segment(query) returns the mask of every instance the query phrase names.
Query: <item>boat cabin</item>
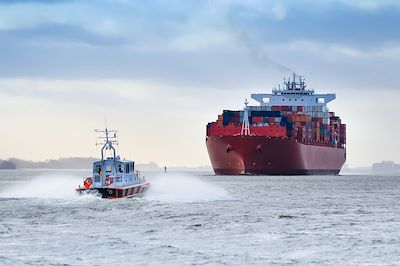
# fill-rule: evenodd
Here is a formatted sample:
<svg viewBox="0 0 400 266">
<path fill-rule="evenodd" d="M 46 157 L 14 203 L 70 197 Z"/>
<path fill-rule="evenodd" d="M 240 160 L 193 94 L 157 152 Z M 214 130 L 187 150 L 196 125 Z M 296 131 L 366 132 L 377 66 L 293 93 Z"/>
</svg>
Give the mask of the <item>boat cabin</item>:
<svg viewBox="0 0 400 266">
<path fill-rule="evenodd" d="M 116 158 L 111 157 L 95 162 L 93 165 L 94 188 L 97 188 L 105 186 L 112 188 L 113 187 L 121 187 L 130 186 L 136 184 L 140 181 L 135 171 L 135 162 L 130 160 L 121 160 L 119 156 L 115 157 Z"/>
<path fill-rule="evenodd" d="M 141 182 L 141 179 L 138 174 L 135 170 L 135 162 L 131 160 L 127 160 L 123 159 L 116 155 L 116 151 L 112 143 L 116 143 L 115 137 L 108 136 L 110 132 L 117 132 L 106 129 L 104 134 L 106 134 L 105 141 L 101 150 L 101 160 L 94 162 L 93 167 L 93 175 L 94 179 L 93 186 L 95 188 L 100 188 L 104 187 L 111 188 L 120 188 L 137 184 Z M 105 155 L 107 150 L 111 152 L 111 157 L 106 157 Z"/>
</svg>

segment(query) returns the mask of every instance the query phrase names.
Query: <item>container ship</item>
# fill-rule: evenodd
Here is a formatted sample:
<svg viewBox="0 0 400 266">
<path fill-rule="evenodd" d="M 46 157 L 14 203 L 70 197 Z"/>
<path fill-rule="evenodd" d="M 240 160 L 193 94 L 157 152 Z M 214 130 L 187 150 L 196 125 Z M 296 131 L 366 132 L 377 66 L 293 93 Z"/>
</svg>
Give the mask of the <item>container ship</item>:
<svg viewBox="0 0 400 266">
<path fill-rule="evenodd" d="M 346 159 L 346 125 L 341 123 L 340 117 L 329 111 L 327 104 L 336 99 L 336 94 L 315 94 L 313 89 L 308 89 L 302 76 L 298 76 L 294 73 L 292 78 L 284 79 L 283 86 L 273 89 L 271 94 L 252 94 L 251 98 L 260 104 L 256 106 L 249 106 L 246 98 L 244 110 L 225 110 L 218 117 L 217 121 L 208 123 L 206 133 L 206 144 L 211 163 L 216 175 L 239 175 L 243 174 L 266 175 L 338 175 Z"/>
</svg>

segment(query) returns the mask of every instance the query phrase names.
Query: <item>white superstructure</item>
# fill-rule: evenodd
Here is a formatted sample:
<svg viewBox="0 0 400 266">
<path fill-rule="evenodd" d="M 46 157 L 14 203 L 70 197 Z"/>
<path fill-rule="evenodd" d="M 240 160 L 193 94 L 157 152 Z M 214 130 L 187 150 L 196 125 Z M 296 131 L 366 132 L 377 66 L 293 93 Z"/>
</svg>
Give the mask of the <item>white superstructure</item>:
<svg viewBox="0 0 400 266">
<path fill-rule="evenodd" d="M 306 89 L 305 80 L 301 76 L 297 76 L 293 72 L 293 79 L 284 80 L 284 84 L 283 89 L 280 88 L 274 89 L 272 94 L 251 94 L 251 98 L 260 103 L 260 106 L 305 106 L 326 107 L 328 103 L 336 99 L 336 94 L 314 94 L 314 90 Z"/>
<path fill-rule="evenodd" d="M 92 188 L 100 188 L 104 187 L 111 188 L 117 188 L 129 186 L 137 184 L 143 182 L 143 181 L 135 170 L 135 162 L 131 160 L 127 160 L 123 159 L 116 155 L 116 151 L 113 144 L 117 144 L 116 135 L 118 131 L 114 130 L 108 130 L 106 127 L 105 130 L 96 130 L 96 132 L 104 134 L 104 137 L 100 137 L 104 142 L 99 144 L 103 145 L 102 146 L 101 151 L 101 160 L 94 162 L 93 167 L 93 174 L 94 180 Z M 105 157 L 106 150 L 111 151 L 111 157 Z"/>
</svg>

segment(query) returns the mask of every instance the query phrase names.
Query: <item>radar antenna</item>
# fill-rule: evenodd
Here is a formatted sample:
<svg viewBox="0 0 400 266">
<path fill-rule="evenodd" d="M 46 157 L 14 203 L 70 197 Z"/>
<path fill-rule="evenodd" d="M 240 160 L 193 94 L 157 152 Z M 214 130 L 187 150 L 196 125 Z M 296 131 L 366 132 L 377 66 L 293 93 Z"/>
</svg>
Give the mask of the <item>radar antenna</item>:
<svg viewBox="0 0 400 266">
<path fill-rule="evenodd" d="M 118 130 L 110 130 L 106 127 L 105 126 L 105 130 L 101 130 L 95 129 L 95 132 L 98 133 L 103 134 L 103 136 L 99 136 L 96 138 L 100 140 L 100 142 L 96 142 L 96 146 L 102 146 L 101 151 L 101 159 L 103 162 L 104 158 L 104 154 L 106 150 L 112 150 L 113 152 L 113 158 L 115 162 L 116 155 L 116 151 L 114 147 L 114 145 L 118 146 L 118 142 L 117 137 Z"/>
</svg>

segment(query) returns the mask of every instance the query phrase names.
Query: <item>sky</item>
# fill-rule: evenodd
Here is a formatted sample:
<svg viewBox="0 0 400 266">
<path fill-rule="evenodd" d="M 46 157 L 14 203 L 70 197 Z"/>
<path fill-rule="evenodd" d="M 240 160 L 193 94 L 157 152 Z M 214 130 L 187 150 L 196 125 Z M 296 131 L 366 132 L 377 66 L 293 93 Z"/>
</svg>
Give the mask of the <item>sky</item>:
<svg viewBox="0 0 400 266">
<path fill-rule="evenodd" d="M 400 162 L 400 142 L 396 139 L 400 131 L 398 99 L 400 95 L 398 78 L 400 66 L 400 2 L 393 0 L 322 0 L 318 1 L 304 0 L 251 0 L 247 1 L 231 0 L 170 0 L 166 1 L 92 0 L 1 0 L 0 5 L 0 103 L 1 131 L 0 160 L 14 157 L 32 160 L 43 160 L 74 156 L 98 156 L 94 129 L 106 126 L 119 130 L 119 151 L 122 156 L 144 163 L 149 162 L 172 166 L 193 166 L 210 165 L 205 145 L 205 129 L 207 122 L 216 120 L 217 115 L 224 109 L 242 109 L 244 100 L 252 93 L 267 93 L 292 72 L 304 75 L 309 86 L 321 93 L 336 93 L 337 99 L 329 105 L 331 111 L 335 111 L 347 125 L 347 164 L 351 167 L 369 165 L 376 161 L 389 160 Z"/>
</svg>

